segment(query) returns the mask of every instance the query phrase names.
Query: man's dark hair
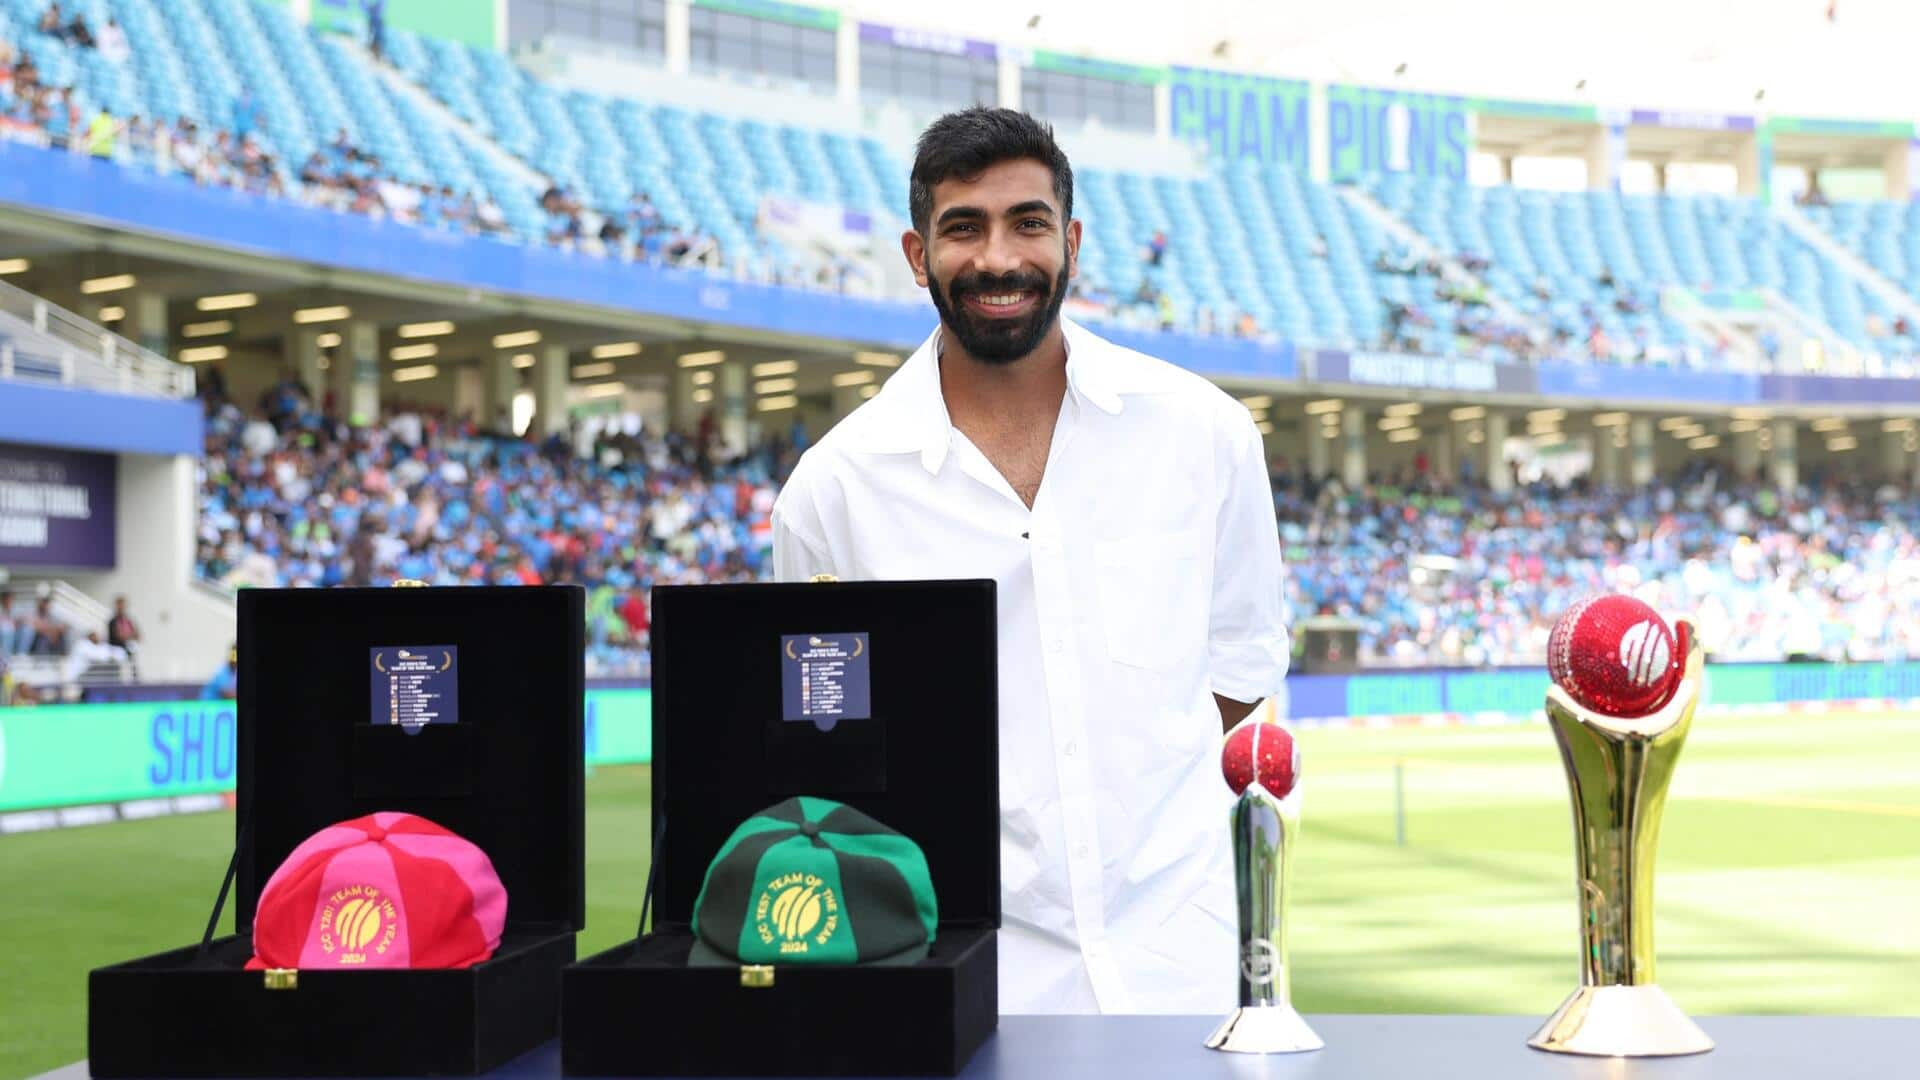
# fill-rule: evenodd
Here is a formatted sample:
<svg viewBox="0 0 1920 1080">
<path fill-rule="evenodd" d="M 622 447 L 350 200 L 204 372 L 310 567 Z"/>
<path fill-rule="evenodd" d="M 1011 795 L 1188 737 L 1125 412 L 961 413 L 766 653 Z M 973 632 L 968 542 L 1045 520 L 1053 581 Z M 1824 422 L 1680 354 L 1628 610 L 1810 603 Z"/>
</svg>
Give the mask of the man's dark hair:
<svg viewBox="0 0 1920 1080">
<path fill-rule="evenodd" d="M 910 214 L 914 228 L 924 236 L 929 228 L 933 204 L 933 188 L 951 178 L 970 179 L 1001 162 L 1026 159 L 1045 165 L 1052 172 L 1054 195 L 1060 206 L 1062 225 L 1072 217 L 1073 176 L 1069 160 L 1054 140 L 1052 127 L 1014 109 L 975 106 L 944 115 L 932 123 L 920 136 L 910 179 Z"/>
</svg>

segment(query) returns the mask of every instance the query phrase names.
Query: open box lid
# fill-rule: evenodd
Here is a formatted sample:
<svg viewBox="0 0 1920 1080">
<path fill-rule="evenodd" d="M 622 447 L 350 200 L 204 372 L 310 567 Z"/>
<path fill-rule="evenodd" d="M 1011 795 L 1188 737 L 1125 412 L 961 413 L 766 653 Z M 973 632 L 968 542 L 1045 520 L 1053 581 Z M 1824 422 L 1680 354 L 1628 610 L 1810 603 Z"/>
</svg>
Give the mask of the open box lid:
<svg viewBox="0 0 1920 1080">
<path fill-rule="evenodd" d="M 487 853 L 508 894 L 508 923 L 584 926 L 584 593 L 576 586 L 349 589 L 245 589 L 238 593 L 236 921 L 239 933 L 250 933 L 260 890 L 293 848 L 324 826 L 377 811 L 415 812 L 465 837 Z M 417 709 L 453 720 L 410 727 L 392 721 Z"/>
<path fill-rule="evenodd" d="M 942 925 L 985 928 L 1000 926 L 998 703 L 995 583 L 973 580 L 656 587 L 652 596 L 653 813 L 662 838 L 653 850 L 653 916 L 658 930 L 686 927 L 712 858 L 732 831 L 752 814 L 793 795 L 814 795 L 849 804 L 920 844 L 928 860 Z M 828 678 L 826 693 L 844 692 L 853 705 L 825 731 L 822 719 L 785 719 L 799 702 L 796 686 L 807 643 L 861 653 Z M 870 692 L 870 709 L 857 707 L 861 671 Z"/>
</svg>

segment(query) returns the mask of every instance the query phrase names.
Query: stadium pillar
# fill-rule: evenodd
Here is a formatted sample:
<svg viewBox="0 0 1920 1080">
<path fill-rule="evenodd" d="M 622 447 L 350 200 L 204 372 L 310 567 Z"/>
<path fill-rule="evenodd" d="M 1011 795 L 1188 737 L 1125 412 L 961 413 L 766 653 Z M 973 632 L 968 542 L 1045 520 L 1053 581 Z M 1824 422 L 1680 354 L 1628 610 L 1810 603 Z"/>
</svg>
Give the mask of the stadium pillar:
<svg viewBox="0 0 1920 1080">
<path fill-rule="evenodd" d="M 487 404 L 486 371 L 484 361 L 479 365 L 461 364 L 452 367 L 450 372 L 453 382 L 453 397 L 452 414 L 456 419 L 465 418 L 484 429 L 487 419 Z"/>
<path fill-rule="evenodd" d="M 323 401 L 325 394 L 325 376 L 320 366 L 321 352 L 318 340 L 320 330 L 297 326 L 283 337 L 284 367 L 294 373 L 314 404 Z"/>
<path fill-rule="evenodd" d="M 1741 136 L 1732 157 L 1736 171 L 1736 193 L 1743 197 L 1757 197 L 1762 193 L 1766 180 L 1762 171 L 1760 148 L 1761 140 L 1759 134 Z"/>
<path fill-rule="evenodd" d="M 837 77 L 836 89 L 839 100 L 848 104 L 857 104 L 859 98 L 860 52 L 859 23 L 852 19 L 843 19 L 838 29 L 836 41 L 837 61 L 836 65 Z"/>
<path fill-rule="evenodd" d="M 513 423 L 513 400 L 523 385 L 520 370 L 513 365 L 513 352 L 497 351 L 488 355 L 486 362 L 486 387 L 485 410 L 480 427 L 511 435 Z"/>
<path fill-rule="evenodd" d="M 347 324 L 342 333 L 342 347 L 331 370 L 337 414 L 354 423 L 372 423 L 378 416 L 380 404 L 379 326 L 373 322 L 357 321 Z"/>
<path fill-rule="evenodd" d="M 155 292 L 135 292 L 121 303 L 126 313 L 121 334 L 127 339 L 159 355 L 167 356 L 169 331 L 166 297 Z"/>
<path fill-rule="evenodd" d="M 713 376 L 710 369 L 689 370 L 677 367 L 672 374 L 669 407 L 669 421 L 673 430 L 684 433 L 694 433 L 698 428 L 704 404 L 699 399 L 699 392 L 703 387 L 696 379 Z M 711 390 L 706 397 L 711 401 Z"/>
<path fill-rule="evenodd" d="M 1884 479 L 1891 484 L 1904 487 L 1909 484 L 1912 474 L 1912 454 L 1905 446 L 1906 433 L 1901 431 L 1888 431 L 1882 430 L 1879 434 L 1882 450 Z"/>
<path fill-rule="evenodd" d="M 1350 489 L 1358 489 L 1366 483 L 1367 473 L 1366 434 L 1366 415 L 1364 410 L 1356 405 L 1348 405 L 1342 413 L 1343 448 L 1342 481 Z"/>
<path fill-rule="evenodd" d="M 1736 431 L 1732 437 L 1735 468 L 1742 482 L 1757 480 L 1760 466 L 1759 435 L 1757 431 Z"/>
<path fill-rule="evenodd" d="M 1302 425 L 1306 441 L 1306 458 L 1308 475 L 1316 480 L 1326 477 L 1329 473 L 1329 448 L 1330 436 L 1317 415 L 1307 415 Z"/>
<path fill-rule="evenodd" d="M 690 14 L 691 4 L 685 0 L 671 0 L 664 7 L 664 58 L 667 71 L 672 74 L 685 75 L 690 69 Z"/>
<path fill-rule="evenodd" d="M 1592 436 L 1593 444 L 1595 478 L 1601 486 L 1611 488 L 1621 487 L 1621 447 L 1617 444 L 1616 428 L 1596 427 Z"/>
<path fill-rule="evenodd" d="M 1771 469 L 1774 486 L 1783 491 L 1789 491 L 1799 486 L 1799 474 L 1797 456 L 1797 423 L 1790 419 L 1773 420 Z"/>
<path fill-rule="evenodd" d="M 1902 140 L 1888 143 L 1883 160 L 1883 171 L 1885 179 L 1885 198 L 1899 202 L 1907 202 L 1912 193 L 1911 156 L 1912 150 L 1909 142 Z"/>
<path fill-rule="evenodd" d="M 1638 488 L 1652 484 L 1656 468 L 1653 421 L 1647 417 L 1635 417 L 1630 420 L 1629 431 L 1630 465 L 1630 482 Z"/>
<path fill-rule="evenodd" d="M 534 385 L 537 434 L 542 438 L 567 431 L 569 426 L 567 400 L 570 377 L 568 348 L 564 345 L 547 344 L 540 347 Z"/>
<path fill-rule="evenodd" d="M 1602 124 L 1592 128 L 1587 137 L 1584 155 L 1589 189 L 1597 191 L 1611 190 L 1614 181 L 1612 153 L 1609 143 L 1610 131 L 1608 125 Z"/>
<path fill-rule="evenodd" d="M 719 375 L 719 394 L 718 429 L 722 442 L 730 455 L 745 454 L 748 444 L 748 368 L 744 361 L 728 360 L 721 365 Z"/>
<path fill-rule="evenodd" d="M 1017 110 L 1021 108 L 1021 60 L 1016 56 L 1017 50 L 1002 48 L 999 53 L 998 80 L 999 107 Z"/>
<path fill-rule="evenodd" d="M 867 388 L 862 385 L 844 386 L 834 385 L 831 391 L 831 410 L 832 422 L 836 424 L 847 416 L 865 400 L 861 393 Z"/>
<path fill-rule="evenodd" d="M 1509 435 L 1509 422 L 1506 413 L 1489 410 L 1485 417 L 1484 443 L 1486 450 L 1485 475 L 1489 489 L 1497 494 L 1510 491 L 1512 487 L 1512 475 L 1504 459 L 1504 447 Z"/>
</svg>

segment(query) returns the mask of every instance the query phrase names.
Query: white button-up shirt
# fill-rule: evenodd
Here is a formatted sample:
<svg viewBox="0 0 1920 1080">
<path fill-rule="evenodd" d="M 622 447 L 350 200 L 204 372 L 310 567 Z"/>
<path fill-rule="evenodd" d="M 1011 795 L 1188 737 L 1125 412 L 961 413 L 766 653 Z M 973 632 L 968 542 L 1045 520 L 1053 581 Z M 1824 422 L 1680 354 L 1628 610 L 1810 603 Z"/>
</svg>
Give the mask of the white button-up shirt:
<svg viewBox="0 0 1920 1080">
<path fill-rule="evenodd" d="M 1117 346 L 1065 321 L 1068 386 L 1032 509 L 950 419 L 939 385 L 938 330 L 883 387 L 804 454 L 772 512 L 776 573 L 785 582 L 829 572 L 844 580 L 993 577 L 997 583 L 1003 929 L 1000 936 L 1000 1008 L 1009 1013 L 1107 1012 L 1224 1013 L 1236 1004 L 1237 927 L 1227 826 L 1232 798 L 1219 770 L 1221 720 L 1212 693 L 1249 703 L 1280 692 L 1288 661 L 1277 525 L 1261 440 L 1247 409 L 1212 384 L 1170 364 Z"/>
</svg>

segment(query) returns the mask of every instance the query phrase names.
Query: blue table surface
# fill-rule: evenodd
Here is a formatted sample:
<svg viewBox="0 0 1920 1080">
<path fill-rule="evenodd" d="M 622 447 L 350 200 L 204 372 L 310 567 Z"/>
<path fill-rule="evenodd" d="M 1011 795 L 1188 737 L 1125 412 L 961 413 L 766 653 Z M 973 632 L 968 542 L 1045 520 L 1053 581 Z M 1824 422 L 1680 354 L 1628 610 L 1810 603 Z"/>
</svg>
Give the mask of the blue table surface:
<svg viewBox="0 0 1920 1080">
<path fill-rule="evenodd" d="M 1202 1046 L 1219 1018 L 1150 1016 L 1007 1016 L 960 1076 L 974 1080 L 1080 1080 L 1222 1078 L 1226 1080 L 1386 1080 L 1390 1078 L 1497 1080 L 1892 1080 L 1920 1077 L 1920 1018 L 1812 1016 L 1707 1016 L 1694 1018 L 1717 1041 L 1716 1049 L 1703 1055 L 1658 1059 L 1615 1059 L 1546 1054 L 1525 1045 L 1543 1018 L 1514 1016 L 1314 1015 L 1307 1019 L 1328 1045 L 1318 1052 L 1260 1057 L 1214 1052 Z M 559 1045 L 552 1041 L 488 1075 L 496 1080 L 560 1077 Z M 77 1080 L 88 1075 L 84 1060 L 46 1075 L 42 1080 Z"/>
</svg>

